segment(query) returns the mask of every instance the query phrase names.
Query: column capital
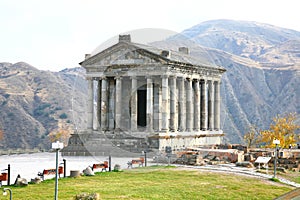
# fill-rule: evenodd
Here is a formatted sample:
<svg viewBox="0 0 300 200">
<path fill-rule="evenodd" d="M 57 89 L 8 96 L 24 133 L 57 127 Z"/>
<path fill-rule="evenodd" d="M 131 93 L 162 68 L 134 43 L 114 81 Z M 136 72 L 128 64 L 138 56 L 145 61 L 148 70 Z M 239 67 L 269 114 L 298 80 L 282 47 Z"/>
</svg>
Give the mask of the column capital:
<svg viewBox="0 0 300 200">
<path fill-rule="evenodd" d="M 122 80 L 124 78 L 120 76 L 115 76 L 114 79 L 117 80 L 117 79 Z"/>
<path fill-rule="evenodd" d="M 219 80 L 215 79 L 214 81 L 213 79 L 213 84 L 220 84 L 221 82 L 221 80 Z"/>
<path fill-rule="evenodd" d="M 192 82 L 192 78 L 191 77 L 187 77 L 186 80 L 190 82 L 191 80 Z"/>
<path fill-rule="evenodd" d="M 101 76 L 100 79 L 102 80 L 106 80 L 108 78 L 105 76 Z"/>
<path fill-rule="evenodd" d="M 203 83 L 207 83 L 207 79 L 201 79 L 200 82 Z"/>
<path fill-rule="evenodd" d="M 145 79 L 153 79 L 153 76 L 151 75 L 147 75 L 146 74 Z"/>
<path fill-rule="evenodd" d="M 169 78 L 169 75 L 161 75 L 161 78 Z"/>
<path fill-rule="evenodd" d="M 132 80 L 137 80 L 137 76 L 130 76 L 129 78 Z"/>
</svg>

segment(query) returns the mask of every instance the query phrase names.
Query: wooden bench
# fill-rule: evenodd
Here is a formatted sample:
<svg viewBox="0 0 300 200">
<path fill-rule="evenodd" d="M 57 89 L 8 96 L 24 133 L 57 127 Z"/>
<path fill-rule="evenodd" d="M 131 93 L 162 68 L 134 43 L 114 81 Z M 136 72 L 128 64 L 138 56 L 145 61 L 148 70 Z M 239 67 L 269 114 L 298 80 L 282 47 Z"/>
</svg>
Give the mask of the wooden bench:
<svg viewBox="0 0 300 200">
<path fill-rule="evenodd" d="M 4 172 L 0 174 L 0 187 L 2 187 L 2 181 L 8 181 L 8 173 Z"/>
<path fill-rule="evenodd" d="M 42 180 L 44 180 L 45 175 L 55 175 L 56 173 L 56 169 L 44 169 L 43 172 L 39 172 L 38 175 L 38 176 L 42 177 Z M 63 174 L 64 172 L 64 168 L 61 166 L 59 166 L 58 171 L 59 178 L 60 178 L 60 174 Z"/>
<path fill-rule="evenodd" d="M 100 171 L 105 171 L 103 170 L 107 171 L 107 169 L 109 166 L 108 165 L 108 161 L 104 161 L 103 163 L 95 164 L 93 164 L 92 168 L 93 172 L 95 169 L 103 169 Z"/>
<path fill-rule="evenodd" d="M 134 164 L 138 164 L 140 168 L 141 167 L 143 166 L 145 161 L 144 158 L 145 157 L 141 157 L 137 159 L 133 159 L 130 161 L 128 161 L 127 165 L 128 163 L 128 168 L 132 168 Z"/>
</svg>

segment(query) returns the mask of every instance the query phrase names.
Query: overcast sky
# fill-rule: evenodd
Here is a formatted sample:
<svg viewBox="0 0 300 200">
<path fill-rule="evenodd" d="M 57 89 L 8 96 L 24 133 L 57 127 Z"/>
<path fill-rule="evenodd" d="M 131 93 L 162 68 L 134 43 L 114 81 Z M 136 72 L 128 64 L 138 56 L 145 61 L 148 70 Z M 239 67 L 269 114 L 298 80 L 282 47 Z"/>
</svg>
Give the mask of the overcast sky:
<svg viewBox="0 0 300 200">
<path fill-rule="evenodd" d="M 204 21 L 216 19 L 226 19 L 256 21 L 270 24 L 286 28 L 294 29 L 300 32 L 300 13 L 298 0 L 202 0 L 186 0 L 182 1 L 170 0 L 150 0 L 146 1 L 138 0 L 109 0 L 105 1 L 99 0 L 0 0 L 0 62 L 7 62 L 14 63 L 22 61 L 26 62 L 39 69 L 57 71 L 67 68 L 78 67 L 78 63 L 84 59 L 84 54 L 93 52 L 102 43 L 121 33 L 137 29 L 152 28 L 169 30 L 176 32 L 180 32 Z"/>
</svg>

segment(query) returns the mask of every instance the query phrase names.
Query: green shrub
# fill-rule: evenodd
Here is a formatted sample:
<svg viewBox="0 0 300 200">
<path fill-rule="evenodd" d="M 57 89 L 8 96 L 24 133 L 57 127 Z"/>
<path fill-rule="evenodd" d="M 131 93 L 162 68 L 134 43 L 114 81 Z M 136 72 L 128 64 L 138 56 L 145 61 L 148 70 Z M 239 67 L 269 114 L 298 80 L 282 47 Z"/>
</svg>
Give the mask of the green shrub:
<svg viewBox="0 0 300 200">
<path fill-rule="evenodd" d="M 59 117 L 60 119 L 64 119 L 68 118 L 67 114 L 65 113 L 61 114 Z"/>
</svg>

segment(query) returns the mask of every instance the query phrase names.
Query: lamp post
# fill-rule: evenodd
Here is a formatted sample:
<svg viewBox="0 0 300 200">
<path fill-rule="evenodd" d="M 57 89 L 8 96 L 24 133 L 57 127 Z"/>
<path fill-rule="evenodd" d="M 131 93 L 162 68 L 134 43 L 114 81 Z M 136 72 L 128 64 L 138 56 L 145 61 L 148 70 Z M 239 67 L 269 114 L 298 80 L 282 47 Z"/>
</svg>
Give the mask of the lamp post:
<svg viewBox="0 0 300 200">
<path fill-rule="evenodd" d="M 52 143 L 52 149 L 55 149 L 56 153 L 56 168 L 55 183 L 55 198 L 53 199 L 57 200 L 58 198 L 58 154 L 59 150 L 63 148 L 63 143 L 61 143 L 58 141 L 54 143 Z"/>
<path fill-rule="evenodd" d="M 275 152 L 274 167 L 274 177 L 272 178 L 276 178 L 276 171 L 277 157 L 277 150 L 279 143 L 280 145 L 280 140 L 276 139 L 274 139 L 273 142 L 274 145 L 275 143 Z"/>
<path fill-rule="evenodd" d="M 12 200 L 12 190 L 9 188 L 3 188 L 3 195 L 7 195 L 7 192 L 6 191 L 8 190 L 10 194 L 10 200 Z"/>
</svg>

